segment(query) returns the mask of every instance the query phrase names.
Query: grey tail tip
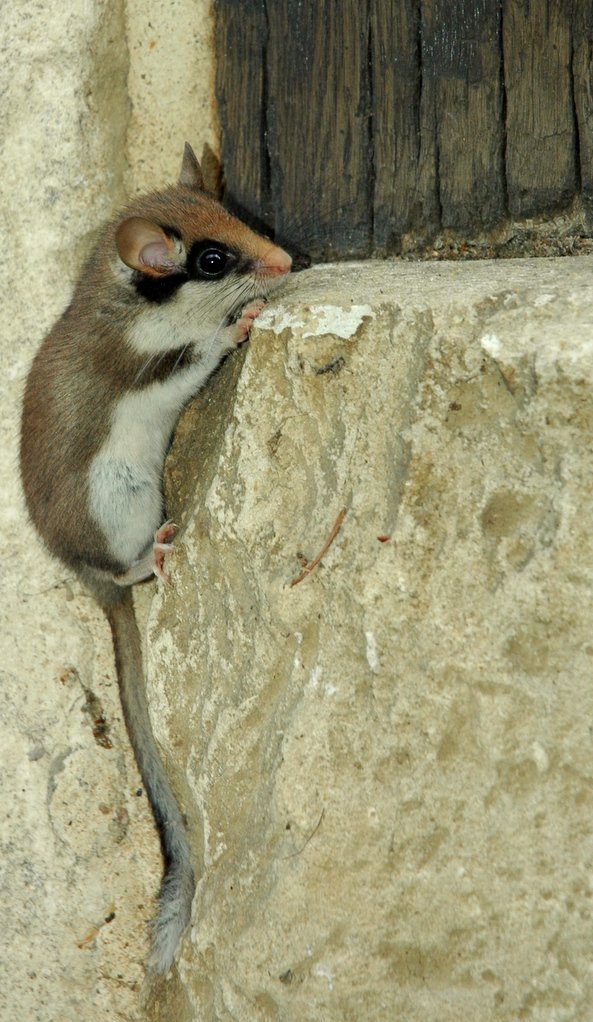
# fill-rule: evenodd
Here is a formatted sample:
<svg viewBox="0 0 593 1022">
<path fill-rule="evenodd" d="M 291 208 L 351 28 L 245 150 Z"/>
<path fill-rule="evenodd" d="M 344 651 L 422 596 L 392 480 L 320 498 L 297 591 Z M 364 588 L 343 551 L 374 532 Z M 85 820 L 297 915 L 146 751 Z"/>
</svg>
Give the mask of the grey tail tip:
<svg viewBox="0 0 593 1022">
<path fill-rule="evenodd" d="M 152 943 L 147 965 L 150 972 L 160 975 L 165 975 L 173 965 L 176 953 L 187 924 L 183 921 L 172 920 L 163 925 L 158 917 L 153 924 L 153 932 Z"/>
<path fill-rule="evenodd" d="M 180 941 L 190 921 L 192 901 L 195 889 L 195 881 L 193 871 L 187 863 L 179 863 L 177 869 L 174 868 L 166 874 L 159 894 L 160 910 L 152 925 L 152 944 L 148 962 L 148 970 L 158 975 L 165 975 L 173 964 Z"/>
</svg>

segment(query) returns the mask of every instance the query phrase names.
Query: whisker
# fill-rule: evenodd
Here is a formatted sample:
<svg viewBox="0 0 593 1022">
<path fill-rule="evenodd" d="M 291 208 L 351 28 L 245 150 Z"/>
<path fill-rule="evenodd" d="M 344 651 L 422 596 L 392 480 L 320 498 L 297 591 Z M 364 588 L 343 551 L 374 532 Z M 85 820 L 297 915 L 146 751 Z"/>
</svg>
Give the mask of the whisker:
<svg viewBox="0 0 593 1022">
<path fill-rule="evenodd" d="M 173 366 L 171 372 L 171 376 L 175 372 L 177 368 L 184 356 L 187 350 L 190 346 L 189 342 L 183 346 Z"/>
<path fill-rule="evenodd" d="M 207 351 L 206 358 L 209 357 L 217 340 L 221 330 L 228 324 L 229 315 L 234 315 L 236 309 L 241 308 L 243 304 L 248 292 L 251 288 L 249 282 L 238 282 L 237 291 L 237 301 L 232 310 L 226 312 L 220 321 L 212 337 Z"/>
<path fill-rule="evenodd" d="M 204 287 L 204 296 L 200 303 L 200 318 L 202 331 L 206 330 L 207 346 L 203 354 L 205 361 L 210 359 L 223 329 L 231 324 L 239 315 L 242 309 L 248 301 L 260 295 L 266 297 L 269 290 L 269 283 L 264 276 L 243 276 L 231 275 L 211 289 Z M 136 386 L 149 371 L 155 372 L 171 350 L 169 346 L 150 354 L 143 363 L 134 378 L 133 385 Z M 193 342 L 189 340 L 182 345 L 171 369 L 171 373 L 175 372 Z M 185 338 L 191 331 L 193 312 L 189 308 L 185 321 Z M 214 320 L 209 330 L 208 320 Z"/>
<path fill-rule="evenodd" d="M 133 386 L 137 385 L 143 375 L 157 358 L 157 362 L 155 368 L 157 368 L 160 361 L 163 355 L 157 351 L 149 356 L 143 364 L 137 374 L 133 382 Z"/>
</svg>

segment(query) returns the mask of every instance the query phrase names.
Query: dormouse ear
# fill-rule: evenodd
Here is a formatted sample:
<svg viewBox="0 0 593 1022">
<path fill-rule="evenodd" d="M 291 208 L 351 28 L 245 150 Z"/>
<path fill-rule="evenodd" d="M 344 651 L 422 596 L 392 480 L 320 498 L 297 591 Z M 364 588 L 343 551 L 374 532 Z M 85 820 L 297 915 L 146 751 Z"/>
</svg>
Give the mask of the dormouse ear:
<svg viewBox="0 0 593 1022">
<path fill-rule="evenodd" d="M 221 164 L 219 158 L 206 141 L 203 146 L 200 163 L 204 185 L 204 190 L 219 200 L 222 198 L 222 191 L 223 177 Z"/>
<path fill-rule="evenodd" d="M 120 224 L 116 230 L 115 239 L 117 251 L 123 262 L 131 268 L 153 276 L 169 275 L 179 270 L 182 260 L 181 243 L 168 236 L 158 225 L 139 217 L 131 217 Z"/>
<path fill-rule="evenodd" d="M 186 142 L 185 144 L 181 168 L 178 183 L 179 185 L 200 190 L 204 190 L 204 182 L 200 165 L 191 146 Z"/>
</svg>

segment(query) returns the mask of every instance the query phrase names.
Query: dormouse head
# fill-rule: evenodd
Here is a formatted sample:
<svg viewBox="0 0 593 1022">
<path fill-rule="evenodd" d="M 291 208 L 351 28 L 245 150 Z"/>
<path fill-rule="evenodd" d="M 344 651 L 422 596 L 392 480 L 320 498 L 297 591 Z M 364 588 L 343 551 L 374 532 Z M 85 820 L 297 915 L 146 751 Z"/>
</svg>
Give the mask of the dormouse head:
<svg viewBox="0 0 593 1022">
<path fill-rule="evenodd" d="M 205 191 L 201 169 L 191 147 L 186 143 L 178 184 L 164 191 L 153 193 L 138 199 L 128 207 L 115 227 L 114 241 L 120 263 L 127 267 L 130 284 L 146 301 L 160 303 L 173 299 L 179 290 L 188 285 L 206 299 L 227 296 L 229 308 L 253 297 L 264 296 L 290 271 L 291 259 L 286 252 L 252 230 L 222 207 L 220 203 Z"/>
</svg>

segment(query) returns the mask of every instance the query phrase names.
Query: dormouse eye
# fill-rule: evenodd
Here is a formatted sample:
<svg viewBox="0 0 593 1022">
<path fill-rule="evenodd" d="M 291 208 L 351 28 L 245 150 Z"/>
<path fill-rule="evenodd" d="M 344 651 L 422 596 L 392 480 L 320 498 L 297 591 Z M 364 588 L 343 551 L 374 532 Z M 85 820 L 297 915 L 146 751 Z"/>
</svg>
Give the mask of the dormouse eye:
<svg viewBox="0 0 593 1022">
<path fill-rule="evenodd" d="M 208 279 L 218 279 L 224 276 L 231 266 L 234 261 L 230 253 L 223 248 L 218 246 L 209 245 L 202 250 L 197 256 L 195 264 L 197 276 Z"/>
</svg>

